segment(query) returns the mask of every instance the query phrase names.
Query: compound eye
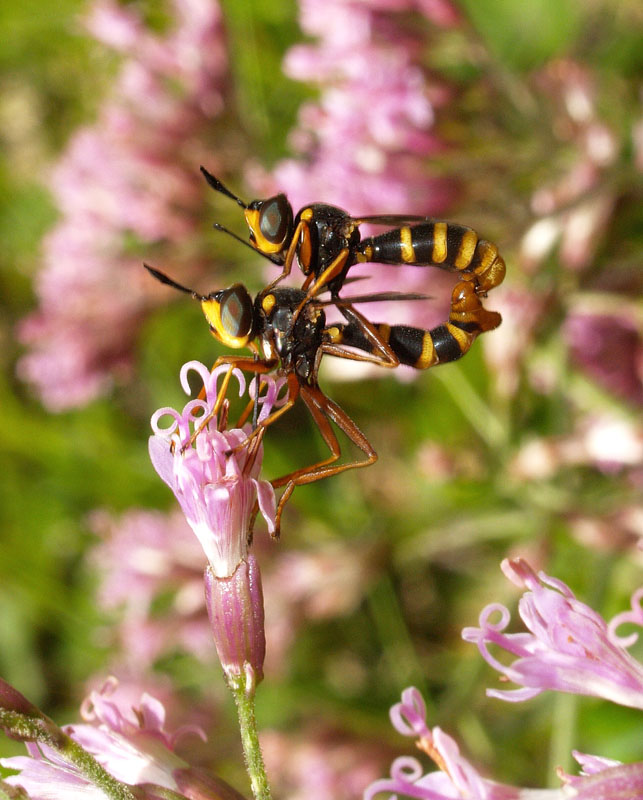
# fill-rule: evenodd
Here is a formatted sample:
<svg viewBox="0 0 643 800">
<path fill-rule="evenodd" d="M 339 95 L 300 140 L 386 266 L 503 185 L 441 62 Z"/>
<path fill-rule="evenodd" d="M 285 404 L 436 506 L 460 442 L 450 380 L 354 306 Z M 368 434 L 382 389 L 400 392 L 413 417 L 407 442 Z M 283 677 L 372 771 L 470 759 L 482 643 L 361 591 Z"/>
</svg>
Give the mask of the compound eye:
<svg viewBox="0 0 643 800">
<path fill-rule="evenodd" d="M 262 236 L 271 244 L 280 245 L 284 243 L 290 231 L 292 223 L 292 209 L 285 195 L 280 194 L 263 202 L 261 208 L 259 220 L 259 228 Z"/>
<path fill-rule="evenodd" d="M 236 284 L 221 292 L 218 298 L 220 306 L 220 317 L 223 330 L 228 336 L 236 338 L 249 336 L 253 322 L 253 302 L 246 288 L 240 284 Z"/>
</svg>

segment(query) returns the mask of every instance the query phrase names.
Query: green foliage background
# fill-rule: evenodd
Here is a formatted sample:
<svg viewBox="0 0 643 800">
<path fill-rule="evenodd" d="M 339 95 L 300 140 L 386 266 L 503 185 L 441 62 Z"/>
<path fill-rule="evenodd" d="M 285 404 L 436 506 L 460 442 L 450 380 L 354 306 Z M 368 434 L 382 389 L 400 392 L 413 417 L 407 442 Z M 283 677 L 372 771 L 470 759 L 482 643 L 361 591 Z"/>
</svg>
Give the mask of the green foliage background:
<svg viewBox="0 0 643 800">
<path fill-rule="evenodd" d="M 540 786 L 555 781 L 553 765 L 568 766 L 571 747 L 620 759 L 641 759 L 640 714 L 594 701 L 547 695 L 518 708 L 484 698 L 484 688 L 497 680 L 472 647 L 459 641 L 461 627 L 476 624 L 478 611 L 492 599 L 513 604 L 515 595 L 497 569 L 502 556 L 520 552 L 537 553 L 579 596 L 607 616 L 625 607 L 630 592 L 640 583 L 640 564 L 630 554 L 587 549 L 571 537 L 566 517 L 574 510 L 600 514 L 634 502 L 634 492 L 619 476 L 579 467 L 539 483 L 511 479 L 510 463 L 518 445 L 531 437 L 569 433 L 571 424 L 570 394 L 579 392 L 599 409 L 621 406 L 571 367 L 559 342 L 566 277 L 553 259 L 544 272 L 527 280 L 551 282 L 558 294 L 547 324 L 525 359 L 545 359 L 557 367 L 557 391 L 537 396 L 525 381 L 512 404 L 498 400 L 478 346 L 458 365 L 403 384 L 395 378 L 329 385 L 329 392 L 368 433 L 381 457 L 375 467 L 297 490 L 287 514 L 280 548 L 309 547 L 338 539 L 373 543 L 379 570 L 353 616 L 303 627 L 286 674 L 265 682 L 258 695 L 260 725 L 293 728 L 307 719 L 329 719 L 366 739 L 403 746 L 389 728 L 386 710 L 406 684 L 418 685 L 431 705 L 430 719 L 458 737 L 470 755 L 497 779 Z M 97 633 L 103 621 L 95 605 L 95 582 L 84 556 L 94 541 L 85 518 L 96 507 L 119 512 L 133 506 L 170 508 L 170 497 L 149 465 L 146 446 L 149 416 L 157 406 L 181 403 L 176 375 L 180 364 L 193 357 L 211 363 L 217 351 L 193 305 L 180 303 L 158 311 L 146 326 L 138 348 L 136 378 L 83 410 L 49 415 L 15 376 L 17 322 L 34 306 L 31 282 L 38 269 L 40 239 L 57 217 L 42 180 L 73 128 L 92 117 L 117 65 L 81 32 L 77 20 L 84 4 L 75 0 L 1 1 L 0 6 L 0 283 L 0 387 L 2 471 L 0 478 L 0 674 L 61 722 L 73 718 L 87 678 L 103 669 L 109 657 Z M 491 221 L 510 270 L 526 223 L 528 194 L 550 170 L 543 152 L 541 175 L 515 169 L 516 152 L 535 164 L 530 120 L 518 113 L 529 73 L 555 56 L 574 56 L 595 69 L 605 101 L 604 117 L 623 133 L 641 113 L 635 90 L 641 79 L 641 9 L 637 2 L 466 0 L 470 30 L 444 32 L 430 63 L 463 84 L 484 74 L 517 100 L 511 111 L 499 105 L 498 94 L 467 93 L 458 131 L 462 147 L 447 158 L 445 169 L 470 174 L 487 195 L 477 218 Z M 245 135 L 238 151 L 269 166 L 288 152 L 287 138 L 301 101 L 313 91 L 284 77 L 279 67 L 286 48 L 301 39 L 294 2 L 226 0 L 224 10 L 229 38 L 235 105 L 226 113 Z M 641 187 L 626 150 L 617 174 L 621 207 L 595 269 L 617 257 L 641 268 Z M 422 441 L 432 441 L 477 464 L 472 473 L 440 482 L 417 470 L 416 454 Z M 287 447 L 272 446 L 267 453 L 266 475 L 283 473 L 300 449 L 310 451 L 311 426 L 303 413 L 288 417 Z M 207 677 L 186 659 L 165 666 L 181 690 L 196 693 Z M 232 246 L 230 273 L 257 289 L 258 270 Z M 495 135 L 500 125 L 515 137 L 516 151 Z M 525 198 L 523 207 L 502 207 L 513 192 Z M 212 209 L 203 204 L 203 229 L 206 236 Z M 473 46 L 485 54 L 480 60 L 465 58 Z M 234 742 L 234 725 L 226 723 L 225 740 Z M 287 437 L 283 426 L 273 434 L 275 443 Z M 159 7 L 145 5 L 152 24 Z M 16 752 L 18 744 L 5 742 L 3 752 Z M 472 135 L 474 123 L 490 136 Z M 208 681 L 220 681 L 215 665 Z"/>
</svg>

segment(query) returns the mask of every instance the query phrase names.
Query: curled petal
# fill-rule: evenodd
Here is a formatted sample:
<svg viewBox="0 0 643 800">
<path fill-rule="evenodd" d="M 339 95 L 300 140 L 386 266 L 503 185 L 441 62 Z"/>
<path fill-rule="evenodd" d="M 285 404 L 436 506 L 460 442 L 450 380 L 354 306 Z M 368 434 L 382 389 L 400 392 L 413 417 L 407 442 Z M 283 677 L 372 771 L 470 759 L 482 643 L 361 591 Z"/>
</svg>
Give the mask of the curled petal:
<svg viewBox="0 0 643 800">
<path fill-rule="evenodd" d="M 373 782 L 364 793 L 364 800 L 370 800 L 382 792 L 391 792 L 395 798 L 399 792 L 407 797 L 420 798 L 431 798 L 424 789 L 416 784 L 423 776 L 422 766 L 417 759 L 410 757 L 400 757 L 395 760 L 391 767 L 391 777 Z M 440 800 L 440 796 L 435 794 L 433 796 L 436 800 Z"/>
<path fill-rule="evenodd" d="M 626 648 L 633 646 L 638 640 L 639 636 L 638 633 L 634 632 L 628 636 L 618 636 L 616 630 L 621 624 L 630 623 L 643 627 L 643 586 L 634 592 L 631 599 L 631 610 L 619 614 L 612 618 L 608 626 L 609 634 L 614 643 Z"/>
<path fill-rule="evenodd" d="M 288 401 L 287 381 L 283 377 L 265 382 L 265 376 L 258 376 L 249 384 L 249 395 L 254 401 L 257 393 L 257 385 L 259 382 L 259 397 L 257 401 L 261 408 L 258 417 L 258 422 L 263 422 L 274 409 L 282 407 Z M 261 395 L 261 384 L 266 385 L 266 390 L 265 394 Z M 280 392 L 286 386 L 286 390 L 280 397 Z M 259 378 L 264 378 L 260 383 Z"/>
<path fill-rule="evenodd" d="M 174 409 L 170 407 L 164 407 L 159 409 L 152 415 L 150 423 L 153 431 L 158 436 L 164 436 L 168 438 L 176 431 L 182 416 Z M 162 427 L 159 423 L 160 419 L 167 416 L 171 417 L 173 419 L 173 423 L 167 427 Z"/>
<path fill-rule="evenodd" d="M 421 693 L 414 687 L 409 687 L 402 692 L 402 702 L 394 705 L 390 710 L 390 718 L 394 728 L 403 735 L 417 737 L 430 737 L 431 733 L 426 724 L 426 707 Z"/>
</svg>

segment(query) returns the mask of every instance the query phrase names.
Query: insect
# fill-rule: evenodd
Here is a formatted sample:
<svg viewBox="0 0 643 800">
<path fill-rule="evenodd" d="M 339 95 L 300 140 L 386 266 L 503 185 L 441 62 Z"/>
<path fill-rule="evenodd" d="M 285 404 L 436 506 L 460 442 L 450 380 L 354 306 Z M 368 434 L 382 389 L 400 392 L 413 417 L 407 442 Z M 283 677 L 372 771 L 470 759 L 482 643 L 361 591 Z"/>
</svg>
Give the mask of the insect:
<svg viewBox="0 0 643 800">
<path fill-rule="evenodd" d="M 209 185 L 216 191 L 232 199 L 243 208 L 249 231 L 249 242 L 216 223 L 215 227 L 254 249 L 274 264 L 282 267 L 282 272 L 269 286 L 274 287 L 290 274 L 295 256 L 306 278 L 302 287 L 306 292 L 306 300 L 315 296 L 326 287 L 333 297 L 338 297 L 351 267 L 357 263 L 376 262 L 392 265 L 433 266 L 459 274 L 473 282 L 477 293 L 483 297 L 504 279 L 506 267 L 496 245 L 479 238 L 475 230 L 459 224 L 435 220 L 419 216 L 381 215 L 354 217 L 338 207 L 321 203 L 314 203 L 304 207 L 295 215 L 285 194 L 279 194 L 264 200 L 255 200 L 247 205 L 202 166 L 201 171 Z M 359 228 L 362 223 L 395 226 L 392 230 L 362 239 Z"/>
<path fill-rule="evenodd" d="M 350 469 L 368 466 L 376 461 L 377 454 L 364 434 L 343 409 L 323 392 L 317 381 L 321 359 L 325 355 L 357 361 L 371 362 L 391 369 L 403 363 L 421 369 L 456 360 L 467 352 L 478 335 L 500 325 L 500 314 L 484 309 L 472 281 L 460 281 L 454 288 L 448 322 L 429 330 L 414 327 L 371 322 L 353 308 L 353 303 L 400 299 L 421 299 L 424 295 L 406 295 L 393 292 L 324 301 L 308 295 L 307 290 L 269 285 L 252 298 L 244 285 L 238 283 L 226 289 L 203 295 L 178 283 L 165 274 L 146 265 L 147 269 L 158 281 L 198 299 L 213 337 L 232 349 L 249 348 L 252 356 L 225 355 L 218 358 L 213 368 L 226 363 L 229 367 L 221 387 L 213 418 L 223 402 L 232 370 L 238 368 L 259 375 L 274 371 L 286 378 L 288 390 L 287 403 L 257 424 L 249 440 L 285 414 L 301 396 L 330 452 L 326 458 L 272 480 L 274 488 L 285 487 L 277 505 L 275 537 L 279 534 L 282 511 L 296 486 L 314 482 Z M 331 422 L 361 451 L 363 457 L 337 465 L 341 450 Z M 345 315 L 346 322 L 327 324 L 325 310 L 328 305 L 336 305 Z"/>
</svg>

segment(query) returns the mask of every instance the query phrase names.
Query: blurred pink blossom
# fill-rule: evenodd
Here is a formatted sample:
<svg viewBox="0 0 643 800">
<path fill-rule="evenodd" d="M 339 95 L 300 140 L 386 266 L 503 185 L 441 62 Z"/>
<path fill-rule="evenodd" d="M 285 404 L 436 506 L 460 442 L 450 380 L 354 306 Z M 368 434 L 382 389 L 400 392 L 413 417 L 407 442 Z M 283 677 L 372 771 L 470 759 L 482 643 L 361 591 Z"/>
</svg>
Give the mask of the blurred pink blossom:
<svg viewBox="0 0 643 800">
<path fill-rule="evenodd" d="M 552 133 L 557 140 L 568 143 L 574 154 L 572 164 L 555 184 L 537 189 L 532 196 L 532 209 L 537 218 L 526 232 L 522 241 L 521 260 L 524 268 L 533 272 L 550 253 L 555 245 L 560 241 L 560 261 L 570 269 L 581 270 L 589 265 L 613 213 L 616 197 L 613 187 L 604 178 L 605 173 L 615 164 L 618 154 L 618 142 L 615 133 L 598 117 L 595 78 L 589 69 L 571 59 L 559 59 L 549 63 L 537 77 L 536 83 L 544 98 L 553 103 Z"/>
<path fill-rule="evenodd" d="M 159 512 L 136 509 L 116 518 L 104 511 L 94 512 L 90 519 L 91 528 L 101 539 L 92 552 L 91 558 L 98 577 L 98 600 L 103 609 L 118 613 L 117 619 L 105 633 L 118 647 L 119 679 L 123 669 L 132 678 L 141 676 L 157 660 L 181 649 L 206 662 L 213 658 L 212 636 L 206 610 L 203 586 L 204 557 L 202 548 L 181 513 L 176 511 L 166 515 Z M 267 671 L 280 672 L 299 629 L 308 620 L 321 620 L 348 614 L 362 599 L 371 571 L 369 551 L 352 543 L 349 551 L 338 545 L 321 547 L 311 551 L 283 550 L 262 553 L 262 569 L 266 609 Z"/>
<path fill-rule="evenodd" d="M 375 779 L 379 773 L 383 761 L 390 753 L 379 744 L 355 737 L 329 727 L 319 719 L 314 725 L 295 735 L 275 730 L 266 730 L 261 733 L 261 743 L 268 773 L 272 776 L 274 795 L 294 800 L 355 800 L 367 784 Z"/>
<path fill-rule="evenodd" d="M 485 357 L 492 371 L 497 391 L 504 397 L 512 397 L 519 391 L 521 376 L 523 375 L 529 351 L 536 337 L 539 323 L 542 319 L 547 307 L 547 298 L 533 289 L 522 289 L 514 285 L 500 287 L 493 295 L 493 306 L 502 316 L 502 335 L 498 336 L 483 337 Z"/>
<path fill-rule="evenodd" d="M 279 554 L 264 572 L 264 587 L 266 598 L 267 669 L 275 672 L 283 670 L 286 655 L 302 626 L 315 621 L 348 615 L 362 600 L 368 581 L 371 568 L 369 554 L 364 547 L 351 542 L 350 546 L 332 545 L 320 546 L 311 551 L 288 551 Z"/>
<path fill-rule="evenodd" d="M 633 504 L 622 507 L 611 513 L 600 515 L 586 515 L 582 513 L 573 514 L 569 519 L 570 530 L 573 536 L 584 546 L 594 550 L 601 550 L 609 552 L 621 551 L 626 552 L 633 556 L 639 561 L 643 560 L 643 504 Z"/>
<path fill-rule="evenodd" d="M 522 444 L 509 467 L 510 474 L 518 479 L 545 480 L 552 478 L 559 470 L 570 466 L 589 465 L 607 473 L 613 473 L 628 468 L 643 467 L 643 426 L 625 416 L 605 412 L 582 415 L 578 418 L 575 431 L 567 436 L 532 438 Z"/>
<path fill-rule="evenodd" d="M 289 138 L 297 156 L 278 163 L 270 176 L 257 167 L 249 170 L 249 179 L 260 194 L 269 194 L 278 189 L 287 193 L 295 210 L 313 201 L 336 204 L 355 216 L 388 213 L 432 215 L 442 213 L 458 192 L 454 181 L 437 176 L 431 169 L 431 159 L 447 147 L 434 129 L 436 108 L 449 101 L 449 89 L 426 74 L 419 62 L 432 26 L 421 21 L 422 14 L 441 24 L 456 24 L 460 16 L 450 3 L 415 2 L 406 0 L 371 3 L 334 0 L 322 6 L 312 0 L 300 0 L 300 23 L 304 32 L 317 40 L 312 44 L 294 46 L 285 56 L 284 70 L 292 79 L 314 83 L 321 90 L 318 101 L 304 103 L 299 112 L 298 125 Z M 432 295 L 446 293 L 453 280 L 435 270 L 424 268 L 372 267 L 353 269 L 352 273 L 372 278 L 359 286 L 366 291 L 390 290 L 393 280 L 397 289 L 408 291 L 428 291 Z M 393 304 L 385 313 L 387 321 L 434 325 L 444 317 L 443 309 L 436 313 L 428 302 L 412 304 Z M 398 25 L 395 11 L 416 11 L 421 19 L 416 27 Z"/>
<path fill-rule="evenodd" d="M 132 248 L 132 242 L 180 244 L 195 234 L 202 195 L 198 166 L 206 153 L 203 135 L 207 125 L 223 108 L 222 88 L 227 67 L 219 8 L 215 0 L 174 0 L 173 23 L 164 34 L 149 33 L 134 9 L 108 0 L 95 0 L 87 15 L 87 28 L 98 39 L 122 54 L 123 62 L 110 95 L 99 109 L 97 122 L 76 131 L 52 173 L 49 185 L 62 218 L 43 242 L 43 266 L 35 281 L 39 308 L 20 325 L 20 337 L 29 350 L 17 365 L 20 376 L 35 386 L 47 408 L 58 410 L 87 403 L 129 373 L 133 342 L 143 315 L 156 296 Z"/>
<path fill-rule="evenodd" d="M 109 628 L 118 638 L 120 657 L 135 674 L 139 674 L 161 656 L 182 648 L 202 659 L 213 657 L 212 640 L 204 604 L 203 580 L 204 556 L 202 548 L 179 510 L 166 515 L 154 511 L 131 510 L 118 519 L 105 512 L 95 512 L 91 518 L 92 530 L 102 538 L 91 557 L 99 579 L 98 600 L 104 609 L 119 611 L 118 623 Z M 162 614 L 158 609 L 160 597 L 165 597 Z"/>
<path fill-rule="evenodd" d="M 596 382 L 611 393 L 638 406 L 643 406 L 643 329 L 637 322 L 635 313 L 628 315 L 626 303 L 620 309 L 612 313 L 603 313 L 580 309 L 570 313 L 565 321 L 563 331 L 573 361 Z"/>
</svg>

